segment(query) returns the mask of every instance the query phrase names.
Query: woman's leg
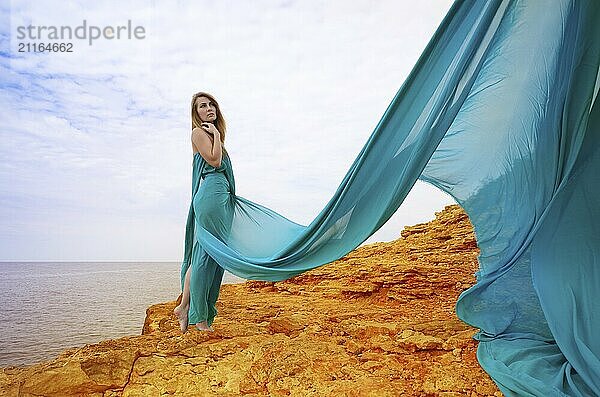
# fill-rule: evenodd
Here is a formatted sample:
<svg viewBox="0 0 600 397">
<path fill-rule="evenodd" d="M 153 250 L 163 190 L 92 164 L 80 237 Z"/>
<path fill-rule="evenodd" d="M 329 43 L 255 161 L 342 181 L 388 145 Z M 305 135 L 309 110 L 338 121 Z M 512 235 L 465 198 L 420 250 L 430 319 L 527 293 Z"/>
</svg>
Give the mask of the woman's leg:
<svg viewBox="0 0 600 397">
<path fill-rule="evenodd" d="M 200 245 L 196 243 L 193 250 L 191 263 L 185 274 L 183 292 L 181 302 L 174 310 L 175 315 L 179 318 L 181 331 L 185 333 L 189 324 L 195 324 L 199 330 L 214 330 L 209 326 L 216 315 L 214 304 L 218 295 L 218 290 L 215 297 L 214 287 L 215 271 L 217 274 L 219 286 L 222 275 L 222 271 L 219 273 L 220 266 L 204 251 Z M 192 298 L 189 290 L 194 289 L 194 295 Z"/>
<path fill-rule="evenodd" d="M 184 307 L 189 307 L 190 297 L 190 290 L 189 283 L 190 285 L 191 266 L 189 266 L 187 271 L 186 273 L 184 285 L 183 294 L 181 302 L 181 306 Z"/>
<path fill-rule="evenodd" d="M 188 313 L 190 302 L 190 280 L 191 270 L 192 266 L 189 266 L 186 272 L 185 276 L 183 292 L 182 298 L 180 304 L 174 308 L 174 314 L 178 317 L 181 331 L 186 332 L 188 325 Z"/>
</svg>

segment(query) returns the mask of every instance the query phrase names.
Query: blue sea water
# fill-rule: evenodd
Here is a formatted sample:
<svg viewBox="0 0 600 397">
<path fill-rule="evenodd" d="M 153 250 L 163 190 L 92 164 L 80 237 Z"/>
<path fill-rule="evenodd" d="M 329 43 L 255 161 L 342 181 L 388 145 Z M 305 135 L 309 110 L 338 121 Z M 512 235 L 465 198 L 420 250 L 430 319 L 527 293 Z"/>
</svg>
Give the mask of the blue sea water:
<svg viewBox="0 0 600 397">
<path fill-rule="evenodd" d="M 141 334 L 147 307 L 153 304 L 176 300 L 180 292 L 180 263 L 172 262 L 0 262 L 0 366 L 21 366 L 54 358 L 66 348 L 81 346 L 107 339 Z M 237 283 L 246 281 L 226 271 L 222 283 Z"/>
</svg>

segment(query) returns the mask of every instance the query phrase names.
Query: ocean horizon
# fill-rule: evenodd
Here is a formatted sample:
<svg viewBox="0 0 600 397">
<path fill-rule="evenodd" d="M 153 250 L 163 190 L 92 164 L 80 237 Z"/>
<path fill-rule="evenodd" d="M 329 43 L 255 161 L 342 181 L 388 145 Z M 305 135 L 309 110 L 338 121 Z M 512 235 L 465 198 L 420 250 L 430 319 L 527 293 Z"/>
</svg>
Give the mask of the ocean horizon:
<svg viewBox="0 0 600 397">
<path fill-rule="evenodd" d="M 108 339 L 141 334 L 147 308 L 154 304 L 176 300 L 180 293 L 180 262 L 86 262 L 17 261 L 0 263 L 0 366 L 21 366 L 52 359 L 68 348 L 78 347 Z M 222 284 L 240 283 L 246 280 L 225 271 Z"/>
</svg>

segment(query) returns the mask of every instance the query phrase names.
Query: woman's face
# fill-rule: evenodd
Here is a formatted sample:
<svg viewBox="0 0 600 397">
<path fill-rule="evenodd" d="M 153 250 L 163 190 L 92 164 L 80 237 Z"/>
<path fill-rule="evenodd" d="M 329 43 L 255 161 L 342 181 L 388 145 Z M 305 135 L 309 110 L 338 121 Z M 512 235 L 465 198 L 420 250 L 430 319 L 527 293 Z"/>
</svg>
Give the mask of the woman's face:
<svg viewBox="0 0 600 397">
<path fill-rule="evenodd" d="M 208 98 L 203 96 L 199 96 L 196 101 L 196 109 L 200 118 L 204 122 L 209 122 L 213 123 L 216 119 L 216 105 Z"/>
</svg>

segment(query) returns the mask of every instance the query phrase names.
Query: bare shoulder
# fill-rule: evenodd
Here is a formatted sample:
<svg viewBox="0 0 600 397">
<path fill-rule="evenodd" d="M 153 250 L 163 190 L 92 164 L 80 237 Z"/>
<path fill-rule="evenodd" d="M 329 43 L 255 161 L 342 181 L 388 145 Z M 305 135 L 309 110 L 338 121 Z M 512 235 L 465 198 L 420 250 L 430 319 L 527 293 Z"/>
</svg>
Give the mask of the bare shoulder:
<svg viewBox="0 0 600 397">
<path fill-rule="evenodd" d="M 192 130 L 191 138 L 192 144 L 192 153 L 198 153 L 202 154 L 199 145 L 202 138 L 198 136 L 200 131 L 197 131 L 201 129 L 197 127 Z"/>
<path fill-rule="evenodd" d="M 202 139 L 206 134 L 203 129 L 199 128 L 200 127 L 196 127 L 192 130 L 191 137 L 192 141 L 199 139 Z"/>
<path fill-rule="evenodd" d="M 219 166 L 218 165 L 212 155 L 212 145 L 213 147 L 212 138 L 202 129 L 197 127 L 192 130 L 191 138 L 193 150 L 199 152 L 201 156 L 205 159 L 207 163 L 216 167 Z"/>
<path fill-rule="evenodd" d="M 209 146 L 210 144 L 210 138 L 209 138 L 204 130 L 200 128 L 197 127 L 192 130 L 191 136 L 191 140 L 194 146 L 199 149 L 203 146 Z"/>
</svg>

